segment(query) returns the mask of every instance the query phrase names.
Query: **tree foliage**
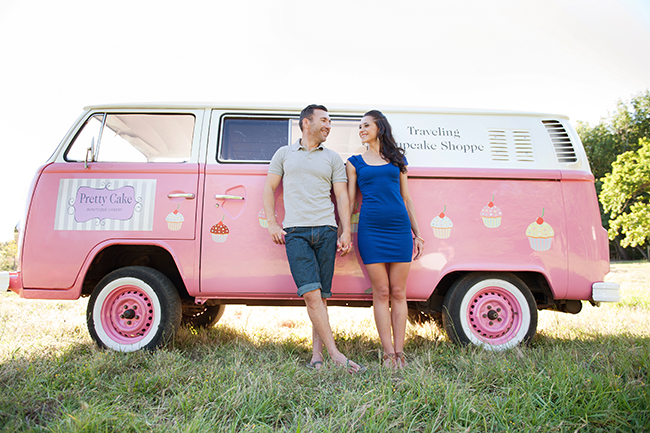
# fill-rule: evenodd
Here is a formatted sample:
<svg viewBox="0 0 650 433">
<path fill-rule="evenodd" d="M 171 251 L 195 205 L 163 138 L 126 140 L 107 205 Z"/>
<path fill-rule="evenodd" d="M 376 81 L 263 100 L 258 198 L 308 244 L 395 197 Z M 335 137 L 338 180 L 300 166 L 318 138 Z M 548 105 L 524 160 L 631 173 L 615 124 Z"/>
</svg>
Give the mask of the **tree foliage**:
<svg viewBox="0 0 650 433">
<path fill-rule="evenodd" d="M 578 122 L 577 131 L 583 143 L 591 165 L 591 169 L 596 179 L 600 179 L 610 172 L 612 163 L 616 160 L 617 156 L 628 151 L 634 151 L 640 148 L 639 140 L 644 137 L 650 137 L 650 89 L 636 95 L 627 103 L 619 101 L 615 112 L 608 119 L 603 119 L 593 127 L 586 123 Z"/>
<path fill-rule="evenodd" d="M 5 242 L 0 242 L 0 271 L 16 271 L 17 251 L 17 245 L 15 240 Z"/>
<path fill-rule="evenodd" d="M 629 151 L 619 155 L 612 165 L 612 172 L 604 176 L 601 192 L 599 198 L 604 210 L 610 213 L 609 230 L 609 238 L 613 239 L 620 234 L 624 236 L 621 240 L 622 247 L 644 245 L 650 238 L 650 138 L 642 138 L 639 142 L 640 148 L 635 151 Z"/>
</svg>

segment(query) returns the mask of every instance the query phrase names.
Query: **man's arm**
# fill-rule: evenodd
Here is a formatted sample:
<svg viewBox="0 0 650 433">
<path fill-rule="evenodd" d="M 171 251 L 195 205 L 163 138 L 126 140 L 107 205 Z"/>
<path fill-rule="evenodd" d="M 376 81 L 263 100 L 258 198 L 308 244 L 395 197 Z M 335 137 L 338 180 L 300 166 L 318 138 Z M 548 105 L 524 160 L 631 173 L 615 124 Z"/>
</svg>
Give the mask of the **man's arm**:
<svg viewBox="0 0 650 433">
<path fill-rule="evenodd" d="M 287 234 L 278 223 L 275 216 L 275 192 L 281 181 L 282 177 L 276 174 L 268 173 L 263 192 L 263 202 L 268 224 L 268 229 L 274 243 L 281 245 L 285 243 L 283 235 Z"/>
<path fill-rule="evenodd" d="M 337 202 L 337 206 L 339 217 L 339 224 L 341 225 L 342 231 L 338 241 L 338 250 L 342 252 L 342 256 L 347 255 L 351 250 L 351 219 L 349 199 L 347 188 L 347 183 L 343 182 L 338 182 L 333 184 L 333 189 Z"/>
</svg>

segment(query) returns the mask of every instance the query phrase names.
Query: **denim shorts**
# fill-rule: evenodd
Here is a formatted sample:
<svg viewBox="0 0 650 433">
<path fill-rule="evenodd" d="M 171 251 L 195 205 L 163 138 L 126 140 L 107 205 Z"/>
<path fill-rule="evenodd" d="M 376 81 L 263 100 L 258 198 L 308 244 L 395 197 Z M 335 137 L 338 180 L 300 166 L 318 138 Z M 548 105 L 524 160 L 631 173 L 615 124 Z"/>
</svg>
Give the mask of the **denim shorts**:
<svg viewBox="0 0 650 433">
<path fill-rule="evenodd" d="M 314 227 L 293 227 L 285 228 L 285 240 L 287 256 L 293 278 L 298 289 L 297 294 L 301 296 L 308 292 L 320 289 L 322 298 L 328 298 L 332 296 L 331 288 L 337 244 L 337 228 L 332 226 L 318 226 Z"/>
</svg>

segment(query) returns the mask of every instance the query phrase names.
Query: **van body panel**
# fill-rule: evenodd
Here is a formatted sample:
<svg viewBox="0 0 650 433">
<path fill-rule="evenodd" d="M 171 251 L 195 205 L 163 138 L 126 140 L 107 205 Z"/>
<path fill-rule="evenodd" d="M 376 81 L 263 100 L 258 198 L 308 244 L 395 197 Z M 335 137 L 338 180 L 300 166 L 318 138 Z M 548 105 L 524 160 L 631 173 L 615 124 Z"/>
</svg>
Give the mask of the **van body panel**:
<svg viewBox="0 0 650 433">
<path fill-rule="evenodd" d="M 73 299 L 79 295 L 91 263 L 101 259 L 100 252 L 113 245 L 149 245 L 163 248 L 171 255 L 190 297 L 206 299 L 299 301 L 283 247 L 273 243 L 268 234 L 261 200 L 271 152 L 254 161 L 222 156 L 225 118 L 284 119 L 287 123 L 287 145 L 295 141 L 299 107 L 131 104 L 88 107 L 35 178 L 21 234 L 20 272 L 9 284 L 25 298 Z M 438 287 L 440 281 L 451 272 L 495 271 L 539 273 L 548 281 L 554 300 L 591 298 L 592 284 L 602 281 L 609 270 L 607 236 L 601 225 L 592 175 L 580 140 L 564 115 L 486 111 L 411 109 L 384 109 L 397 141 L 407 151 L 409 184 L 421 233 L 426 242 L 424 257 L 412 263 L 407 285 L 407 299 L 426 302 Z M 66 160 L 67 151 L 94 116 L 124 115 L 194 115 L 191 151 L 183 162 L 107 162 Z M 333 283 L 333 300 L 371 302 L 372 294 L 367 274 L 356 249 L 349 256 L 337 258 Z M 339 136 L 332 134 L 325 144 L 337 150 L 345 159 L 350 152 L 361 153 L 353 128 Z M 355 123 L 366 110 L 344 107 L 329 110 L 333 119 Z M 281 185 L 276 192 L 277 221 L 282 222 L 284 213 Z M 545 227 L 546 236 L 533 238 L 528 231 Z M 446 218 L 452 225 L 441 228 L 432 223 Z M 121 209 L 105 207 L 115 199 Z M 255 153 L 255 146 L 249 146 L 244 152 Z"/>
<path fill-rule="evenodd" d="M 562 185 L 567 224 L 568 244 L 568 267 L 569 273 L 568 290 L 564 298 L 568 299 L 583 300 L 591 299 L 592 283 L 603 281 L 604 277 L 609 271 L 609 248 L 607 232 L 602 226 L 599 209 L 593 182 L 581 181 L 564 181 Z"/>
<path fill-rule="evenodd" d="M 25 287 L 60 289 L 71 287 L 80 269 L 79 265 L 94 246 L 108 239 L 195 239 L 196 199 L 170 198 L 169 194 L 188 193 L 198 196 L 198 164 L 165 164 L 166 167 L 143 164 L 101 164 L 91 163 L 87 170 L 82 163 L 53 163 L 44 169 L 37 184 L 29 220 L 26 227 L 23 254 L 23 281 Z M 177 209 L 185 219 L 179 226 L 171 230 L 166 218 Z M 104 214 L 110 216 L 113 208 L 122 210 L 128 214 L 116 214 L 117 219 L 103 218 Z M 69 205 L 81 199 L 85 208 Z M 65 254 L 52 254 L 65 247 Z M 48 212 L 39 209 L 53 210 Z"/>
<path fill-rule="evenodd" d="M 567 282 L 567 242 L 562 193 L 559 181 L 535 181 L 488 179 L 428 179 L 416 178 L 409 181 L 409 189 L 413 197 L 421 233 L 426 242 L 424 256 L 414 263 L 408 281 L 408 298 L 429 298 L 433 282 L 439 281 L 443 270 L 463 270 L 470 271 L 498 269 L 512 271 L 533 271 L 545 269 L 554 295 L 559 299 L 566 294 Z M 546 223 L 551 225 L 554 231 L 549 248 L 543 251 L 534 250 L 525 232 L 543 214 Z M 490 203 L 501 210 L 502 215 L 499 222 L 488 226 L 481 215 L 482 211 Z M 430 224 L 437 218 L 450 218 L 453 225 L 446 233 L 438 233 Z"/>
</svg>

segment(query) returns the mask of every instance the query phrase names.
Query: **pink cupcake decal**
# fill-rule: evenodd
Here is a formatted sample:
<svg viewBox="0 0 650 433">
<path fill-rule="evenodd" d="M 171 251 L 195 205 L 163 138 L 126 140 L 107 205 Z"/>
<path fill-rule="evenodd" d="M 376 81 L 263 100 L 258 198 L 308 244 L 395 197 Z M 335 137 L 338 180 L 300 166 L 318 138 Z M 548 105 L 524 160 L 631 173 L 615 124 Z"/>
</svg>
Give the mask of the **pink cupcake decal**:
<svg viewBox="0 0 650 433">
<path fill-rule="evenodd" d="M 494 203 L 494 194 L 491 200 L 482 210 L 480 214 L 481 217 L 485 226 L 489 228 L 496 228 L 500 226 L 502 217 L 502 212 Z"/>
<path fill-rule="evenodd" d="M 268 228 L 268 223 L 266 214 L 264 209 L 261 209 L 258 214 L 258 219 L 260 226 L 264 228 Z"/>
<path fill-rule="evenodd" d="M 358 208 L 359 208 L 358 203 L 356 201 L 354 211 L 351 216 L 351 229 L 352 233 L 357 233 L 358 231 L 359 218 L 360 214 Z"/>
<path fill-rule="evenodd" d="M 261 227 L 264 228 L 268 228 L 268 221 L 266 213 L 264 209 L 261 209 L 258 213 L 258 221 Z M 275 212 L 275 216 L 277 219 L 277 212 Z"/>
</svg>

